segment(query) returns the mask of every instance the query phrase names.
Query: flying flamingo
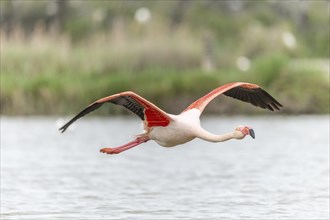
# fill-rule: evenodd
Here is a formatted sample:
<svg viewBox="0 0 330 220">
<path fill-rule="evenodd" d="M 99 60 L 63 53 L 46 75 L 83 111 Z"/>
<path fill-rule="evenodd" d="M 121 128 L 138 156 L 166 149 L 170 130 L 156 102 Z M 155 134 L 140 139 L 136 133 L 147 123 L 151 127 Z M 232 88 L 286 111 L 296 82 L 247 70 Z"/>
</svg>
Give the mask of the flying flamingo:
<svg viewBox="0 0 330 220">
<path fill-rule="evenodd" d="M 178 115 L 168 114 L 147 100 L 133 92 L 129 91 L 124 92 L 105 97 L 98 100 L 89 105 L 58 130 L 63 132 L 74 122 L 78 119 L 102 106 L 105 102 L 110 102 L 117 105 L 121 105 L 134 113 L 143 121 L 144 131 L 142 134 L 138 134 L 134 140 L 124 145 L 113 148 L 104 148 L 99 151 L 108 154 L 117 154 L 148 141 L 153 140 L 163 147 L 171 147 L 189 142 L 195 138 L 199 138 L 211 142 L 221 142 L 233 139 L 243 139 L 247 134 L 255 138 L 254 130 L 248 126 L 238 126 L 231 132 L 221 135 L 217 135 L 210 133 L 202 128 L 200 124 L 200 116 L 204 109 L 213 99 L 222 94 L 251 104 L 265 109 L 266 108 L 272 111 L 279 110 L 283 106 L 269 94 L 259 86 L 255 84 L 240 82 L 235 82 L 220 86 L 194 102 Z"/>
</svg>

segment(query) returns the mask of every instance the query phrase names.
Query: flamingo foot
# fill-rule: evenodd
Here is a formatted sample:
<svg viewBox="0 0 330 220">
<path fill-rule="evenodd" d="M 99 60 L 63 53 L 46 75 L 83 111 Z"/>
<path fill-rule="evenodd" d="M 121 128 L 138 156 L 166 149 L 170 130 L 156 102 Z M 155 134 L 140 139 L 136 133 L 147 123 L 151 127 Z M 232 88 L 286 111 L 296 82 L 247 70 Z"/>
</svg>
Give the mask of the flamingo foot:
<svg viewBox="0 0 330 220">
<path fill-rule="evenodd" d="M 121 153 L 117 151 L 119 150 L 115 148 L 103 148 L 99 150 L 101 151 L 100 152 L 108 154 L 116 154 Z"/>
</svg>

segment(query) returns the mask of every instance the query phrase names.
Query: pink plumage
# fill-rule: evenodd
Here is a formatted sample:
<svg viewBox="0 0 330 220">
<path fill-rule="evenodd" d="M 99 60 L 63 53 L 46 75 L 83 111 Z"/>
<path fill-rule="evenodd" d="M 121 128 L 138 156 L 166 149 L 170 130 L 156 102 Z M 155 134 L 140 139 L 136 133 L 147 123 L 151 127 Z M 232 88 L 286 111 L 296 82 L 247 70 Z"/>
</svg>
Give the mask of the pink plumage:
<svg viewBox="0 0 330 220">
<path fill-rule="evenodd" d="M 195 138 L 199 138 L 211 142 L 221 142 L 233 139 L 243 139 L 247 134 L 254 138 L 256 137 L 252 128 L 248 126 L 239 126 L 232 131 L 226 134 L 218 135 L 212 134 L 202 128 L 200 124 L 200 116 L 205 108 L 213 99 L 222 94 L 246 102 L 250 103 L 258 107 L 264 108 L 272 111 L 279 110 L 282 105 L 263 89 L 259 85 L 241 82 L 234 82 L 218 87 L 194 102 L 178 115 L 169 114 L 165 112 L 152 103 L 133 92 L 129 91 L 102 98 L 92 103 L 84 109 L 63 126 L 59 129 L 63 132 L 74 122 L 81 117 L 95 110 L 105 103 L 109 102 L 114 104 L 121 105 L 134 113 L 143 121 L 144 127 L 144 132 L 136 136 L 134 140 L 124 145 L 113 148 L 104 148 L 99 151 L 109 154 L 117 154 L 147 141 L 152 140 L 165 147 L 171 147 L 191 141 Z"/>
</svg>

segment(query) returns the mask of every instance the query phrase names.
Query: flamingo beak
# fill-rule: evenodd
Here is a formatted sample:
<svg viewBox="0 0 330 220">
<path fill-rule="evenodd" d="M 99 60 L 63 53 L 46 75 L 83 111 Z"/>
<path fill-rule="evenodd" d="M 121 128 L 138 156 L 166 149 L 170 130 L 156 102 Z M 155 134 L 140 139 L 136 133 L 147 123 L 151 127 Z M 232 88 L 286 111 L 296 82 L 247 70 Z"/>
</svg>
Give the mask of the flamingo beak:
<svg viewBox="0 0 330 220">
<path fill-rule="evenodd" d="M 254 140 L 255 138 L 255 134 L 253 129 L 251 127 L 249 130 L 249 134 Z"/>
</svg>

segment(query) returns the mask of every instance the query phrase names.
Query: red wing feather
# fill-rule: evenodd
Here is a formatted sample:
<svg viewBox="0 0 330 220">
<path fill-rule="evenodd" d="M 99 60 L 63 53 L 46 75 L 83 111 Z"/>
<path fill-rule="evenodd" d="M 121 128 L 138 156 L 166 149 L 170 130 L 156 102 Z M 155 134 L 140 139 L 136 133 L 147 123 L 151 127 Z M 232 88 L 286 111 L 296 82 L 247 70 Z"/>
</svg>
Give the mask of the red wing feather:
<svg viewBox="0 0 330 220">
<path fill-rule="evenodd" d="M 145 121 L 149 127 L 156 126 L 167 126 L 171 120 L 167 113 L 162 110 L 147 100 L 133 92 L 128 91 L 128 92 L 119 93 L 114 95 L 102 98 L 96 101 L 88 106 L 80 112 L 67 123 L 59 129 L 63 132 L 73 123 L 80 118 L 89 113 L 97 109 L 107 102 L 110 102 L 117 105 L 121 105 L 132 112 L 136 114 L 140 119 Z"/>
</svg>

